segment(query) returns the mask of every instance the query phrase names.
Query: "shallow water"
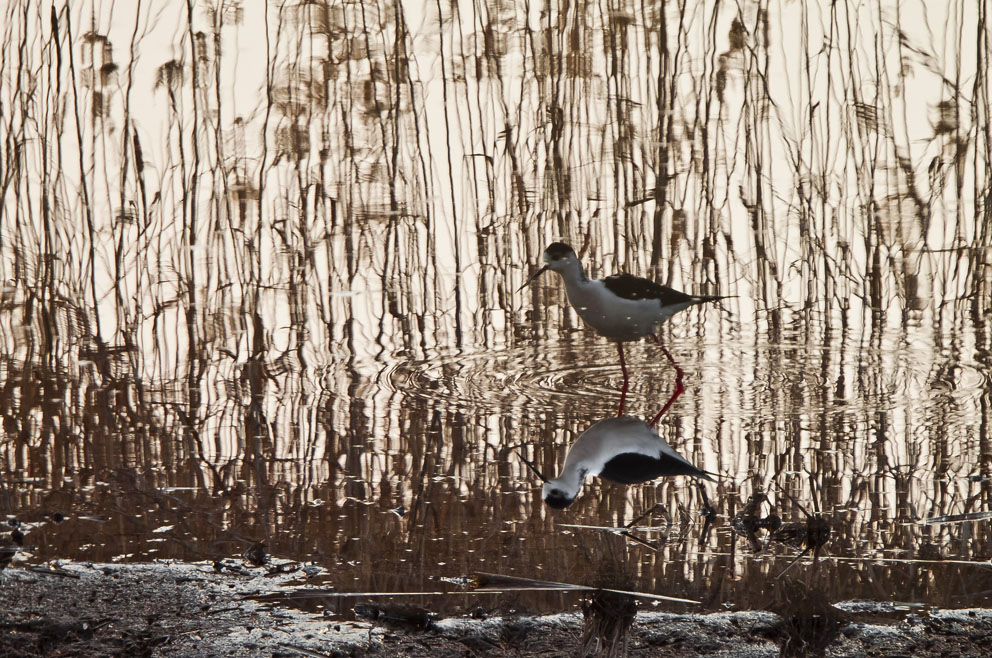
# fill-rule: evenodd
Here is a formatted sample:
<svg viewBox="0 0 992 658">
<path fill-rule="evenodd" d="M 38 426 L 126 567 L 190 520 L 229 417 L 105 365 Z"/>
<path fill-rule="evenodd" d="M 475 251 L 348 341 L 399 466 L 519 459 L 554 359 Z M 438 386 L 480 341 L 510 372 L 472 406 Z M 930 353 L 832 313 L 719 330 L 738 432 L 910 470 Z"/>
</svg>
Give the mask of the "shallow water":
<svg viewBox="0 0 992 658">
<path fill-rule="evenodd" d="M 273 392 L 277 412 L 299 419 L 240 448 L 215 440 L 168 447 L 157 437 L 123 432 L 85 442 L 83 449 L 55 438 L 44 451 L 28 449 L 23 476 L 8 480 L 9 513 L 38 524 L 27 538 L 37 558 L 133 561 L 167 558 L 199 560 L 235 556 L 259 539 L 278 558 L 313 561 L 330 571 L 320 582 L 343 592 L 458 592 L 460 587 L 441 581 L 481 571 L 581 584 L 602 584 L 705 601 L 707 607 L 764 605 L 768 587 L 799 550 L 771 544 L 755 556 L 739 538 L 735 548 L 727 521 L 756 487 L 766 491 L 783 521 L 805 520 L 797 504 L 824 512 L 833 533 L 815 574 L 805 560 L 790 570 L 790 576 L 813 580 L 837 599 L 866 598 L 956 606 L 982 604 L 988 596 L 988 519 L 925 525 L 926 518 L 984 509 L 989 483 L 979 467 L 984 450 L 976 420 L 989 387 L 977 363 L 960 362 L 938 383 L 913 367 L 920 355 L 909 349 L 888 352 L 790 342 L 753 344 L 731 337 L 718 342 L 703 331 L 689 338 L 677 320 L 668 345 L 685 371 L 686 392 L 661 423 L 661 433 L 689 460 L 721 476 L 720 485 L 706 485 L 721 521 L 703 544 L 700 494 L 681 478 L 628 487 L 591 480 L 573 507 L 559 513 L 543 506 L 538 483 L 511 448 L 518 445 L 546 471 L 555 473 L 570 442 L 593 421 L 614 414 L 620 375 L 611 344 L 583 332 L 508 348 L 463 350 L 415 361 L 379 355 L 379 372 L 346 380 L 346 389 L 366 392 L 349 398 L 318 387 L 308 396 Z M 651 344 L 630 347 L 633 378 L 627 411 L 651 416 L 671 392 L 672 370 Z M 515 594 L 427 599 L 436 607 L 504 606 L 539 610 L 567 604 L 575 594 Z M 659 502 L 673 519 L 666 531 L 635 532 L 639 538 L 663 545 L 658 551 L 604 531 L 563 525 L 621 526 Z M 60 482 L 44 471 L 70 450 Z M 668 520 L 657 514 L 637 525 L 663 528 Z M 70 518 L 59 523 L 41 517 L 55 511 Z M 241 433 L 220 428 L 217 438 Z"/>
<path fill-rule="evenodd" d="M 29 523 L 30 560 L 214 560 L 238 555 L 260 539 L 273 556 L 326 566 L 322 584 L 341 592 L 462 592 L 450 579 L 486 572 L 692 598 L 709 608 L 761 606 L 798 549 L 771 543 L 755 554 L 728 524 L 755 490 L 768 493 L 762 512 L 795 522 L 822 511 L 832 531 L 815 570 L 806 558 L 787 572 L 825 590 L 831 600 L 865 598 L 943 606 L 987 605 L 992 589 L 990 520 L 924 523 L 931 518 L 988 511 L 992 460 L 991 225 L 985 212 L 989 146 L 981 130 L 959 125 L 957 143 L 912 97 L 942 99 L 943 80 L 979 75 L 988 53 L 915 61 L 919 74 L 870 114 L 835 77 L 791 88 L 802 61 L 846 72 L 874 52 L 873 29 L 887 58 L 923 52 L 923 43 L 957 43 L 958 33 L 921 36 L 880 13 L 844 37 L 791 3 L 744 15 L 751 49 L 741 49 L 732 16 L 709 4 L 646 14 L 571 9 L 547 26 L 500 2 L 488 7 L 506 37 L 441 16 L 388 5 L 370 24 L 357 7 L 333 5 L 309 40 L 333 43 L 330 56 L 305 55 L 306 75 L 281 58 L 304 52 L 270 20 L 274 120 L 256 106 L 266 66 L 248 74 L 267 18 L 246 5 L 239 22 L 195 24 L 240 57 L 238 71 L 205 41 L 199 86 L 222 95 L 194 96 L 190 74 L 173 79 L 159 28 L 149 26 L 133 63 L 137 90 L 127 117 L 123 88 L 67 71 L 40 41 L 27 50 L 48 72 L 37 106 L 18 89 L 4 87 L 4 108 L 21 108 L 39 124 L 6 123 L 2 135 L 12 142 L 61 144 L 60 179 L 49 178 L 39 150 L 18 177 L 37 184 L 35 194 L 4 187 L 0 308 L 0 512 Z M 573 242 L 594 277 L 625 269 L 691 292 L 731 295 L 729 300 L 680 313 L 661 332 L 685 375 L 685 393 L 660 423 L 660 433 L 687 459 L 721 477 L 705 489 L 719 519 L 704 537 L 701 493 L 680 477 L 627 488 L 591 480 L 573 506 L 559 513 L 546 508 L 520 453 L 556 473 L 570 442 L 593 423 L 615 414 L 621 377 L 615 346 L 583 328 L 552 273 L 520 291 L 549 241 Z M 127 54 L 135 18 L 112 18 L 108 10 L 85 35 L 58 17 L 62 42 L 119 82 L 128 69 L 105 58 Z M 650 419 L 671 394 L 674 372 L 655 345 L 630 344 L 628 413 Z M 572 605 L 576 593 L 427 596 L 429 605 L 550 610 Z M 606 531 L 565 525 L 622 527 L 659 502 L 672 522 L 668 531 L 635 532 L 653 548 Z M 78 115 L 86 143 L 79 147 L 71 115 L 44 114 L 75 91 L 103 109 Z M 798 17 L 812 20 L 808 42 L 832 44 L 821 52 L 801 48 L 784 26 Z M 284 100 L 320 70 L 326 90 L 301 105 Z M 49 23 L 26 13 L 10 20 L 7 41 Z M 974 94 L 958 99 L 956 122 L 987 106 Z M 658 58 L 661 23 L 674 30 L 668 63 Z M 80 170 L 93 189 L 87 201 L 67 189 Z M 566 81 L 550 88 L 546 67 L 564 62 Z M 270 137 L 272 153 L 254 143 L 244 125 Z M 769 90 L 752 64 L 781 75 Z M 285 136 L 291 122 L 309 127 L 306 140 Z M 682 92 L 659 108 L 657 85 Z M 955 15 L 948 24 L 974 30 L 977 21 Z M 603 36 L 623 33 L 634 41 L 606 46 Z M 137 167 L 136 144 L 124 125 L 146 145 Z M 661 512 L 637 525 L 666 526 Z"/>
</svg>

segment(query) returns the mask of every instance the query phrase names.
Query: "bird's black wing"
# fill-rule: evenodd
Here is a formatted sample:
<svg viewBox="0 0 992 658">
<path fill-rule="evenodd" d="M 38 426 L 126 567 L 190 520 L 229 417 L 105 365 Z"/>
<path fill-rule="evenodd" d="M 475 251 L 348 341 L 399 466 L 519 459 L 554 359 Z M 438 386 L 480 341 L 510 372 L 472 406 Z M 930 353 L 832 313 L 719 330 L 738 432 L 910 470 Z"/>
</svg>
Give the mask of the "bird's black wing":
<svg viewBox="0 0 992 658">
<path fill-rule="evenodd" d="M 638 453 L 630 452 L 620 454 L 610 459 L 599 474 L 599 477 L 622 484 L 636 484 L 664 476 L 686 475 L 704 477 L 705 473 L 690 464 L 661 455 L 661 459 Z"/>
<path fill-rule="evenodd" d="M 698 298 L 644 278 L 638 277 L 628 274 L 611 275 L 602 280 L 609 291 L 624 299 L 633 300 L 658 299 L 663 306 L 687 303 L 698 301 Z"/>
</svg>

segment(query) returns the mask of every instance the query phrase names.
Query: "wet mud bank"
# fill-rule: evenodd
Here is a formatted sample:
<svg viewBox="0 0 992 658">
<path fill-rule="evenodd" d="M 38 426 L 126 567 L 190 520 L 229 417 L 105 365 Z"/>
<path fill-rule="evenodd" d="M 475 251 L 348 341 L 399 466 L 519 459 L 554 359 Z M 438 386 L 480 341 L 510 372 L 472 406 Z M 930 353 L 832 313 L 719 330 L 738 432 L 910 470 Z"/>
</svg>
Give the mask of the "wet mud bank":
<svg viewBox="0 0 992 658">
<path fill-rule="evenodd" d="M 641 611 L 634 602 L 593 596 L 579 611 L 536 617 L 439 617 L 413 605 L 355 599 L 355 608 L 365 619 L 349 620 L 304 612 L 256 598 L 291 584 L 288 576 L 217 571 L 209 564 L 97 565 L 72 563 L 57 569 L 35 570 L 9 568 L 2 573 L 0 608 L 0 657 L 71 656 L 432 656 L 527 656 L 531 655 L 728 656 L 899 656 L 986 655 L 992 639 L 992 610 L 979 609 L 902 612 L 889 603 L 845 602 L 834 605 L 794 600 L 776 610 L 677 614 Z"/>
</svg>

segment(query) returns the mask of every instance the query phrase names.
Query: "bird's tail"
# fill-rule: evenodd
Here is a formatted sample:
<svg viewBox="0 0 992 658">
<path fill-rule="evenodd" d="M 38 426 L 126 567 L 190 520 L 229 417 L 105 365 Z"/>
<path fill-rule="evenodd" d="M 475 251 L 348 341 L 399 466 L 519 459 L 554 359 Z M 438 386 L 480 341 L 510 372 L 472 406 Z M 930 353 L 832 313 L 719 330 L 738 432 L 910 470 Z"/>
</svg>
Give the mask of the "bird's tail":
<svg viewBox="0 0 992 658">
<path fill-rule="evenodd" d="M 735 295 L 695 295 L 692 300 L 696 303 L 702 303 L 718 301 L 735 298 L 738 297 Z"/>
</svg>

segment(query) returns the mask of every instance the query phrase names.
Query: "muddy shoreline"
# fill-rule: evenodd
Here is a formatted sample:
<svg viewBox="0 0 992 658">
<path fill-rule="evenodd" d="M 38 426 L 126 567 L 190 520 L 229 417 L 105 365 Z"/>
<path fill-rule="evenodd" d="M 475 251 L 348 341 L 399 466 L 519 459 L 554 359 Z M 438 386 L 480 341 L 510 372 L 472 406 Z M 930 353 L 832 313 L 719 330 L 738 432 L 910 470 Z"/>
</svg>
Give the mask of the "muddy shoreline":
<svg viewBox="0 0 992 658">
<path fill-rule="evenodd" d="M 0 612 L 0 657 L 73 656 L 223 657 L 260 656 L 528 656 L 585 655 L 667 656 L 755 656 L 816 655 L 821 648 L 830 656 L 900 656 L 987 655 L 992 635 L 992 610 L 929 610 L 906 615 L 881 602 L 842 602 L 811 619 L 829 617 L 833 626 L 818 640 L 789 641 L 789 620 L 768 610 L 678 614 L 639 610 L 619 633 L 616 619 L 597 620 L 578 611 L 546 616 L 508 616 L 405 619 L 349 620 L 302 611 L 252 598 L 288 584 L 288 577 L 218 572 L 209 564 L 157 563 L 127 565 L 69 563 L 45 572 L 11 567 L 2 573 Z M 366 614 L 380 605 L 374 600 L 365 601 Z"/>
</svg>

